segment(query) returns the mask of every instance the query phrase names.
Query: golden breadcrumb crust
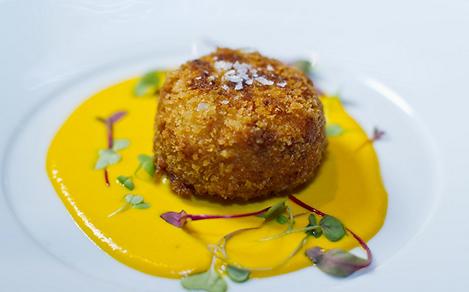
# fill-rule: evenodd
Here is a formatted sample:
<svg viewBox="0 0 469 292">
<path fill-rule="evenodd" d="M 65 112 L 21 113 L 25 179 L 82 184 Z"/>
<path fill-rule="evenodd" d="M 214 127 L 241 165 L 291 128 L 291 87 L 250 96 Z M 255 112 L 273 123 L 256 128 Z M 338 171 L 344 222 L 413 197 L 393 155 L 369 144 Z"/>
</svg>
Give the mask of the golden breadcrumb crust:
<svg viewBox="0 0 469 292">
<path fill-rule="evenodd" d="M 313 177 L 321 162 L 326 148 L 325 120 L 321 103 L 310 79 L 301 72 L 274 59 L 267 58 L 256 52 L 249 52 L 220 48 L 214 53 L 185 63 L 176 71 L 169 73 L 161 91 L 155 122 L 155 137 L 154 142 L 155 164 L 158 171 L 169 176 L 173 191 L 183 196 L 199 195 L 227 199 L 238 199 L 245 200 L 287 192 L 303 184 Z M 264 83 L 254 80 L 250 85 L 243 83 L 243 89 L 235 88 L 236 84 L 226 80 L 226 70 L 221 70 L 214 64 L 221 61 L 240 64 L 248 64 L 256 75 L 264 78 Z"/>
</svg>

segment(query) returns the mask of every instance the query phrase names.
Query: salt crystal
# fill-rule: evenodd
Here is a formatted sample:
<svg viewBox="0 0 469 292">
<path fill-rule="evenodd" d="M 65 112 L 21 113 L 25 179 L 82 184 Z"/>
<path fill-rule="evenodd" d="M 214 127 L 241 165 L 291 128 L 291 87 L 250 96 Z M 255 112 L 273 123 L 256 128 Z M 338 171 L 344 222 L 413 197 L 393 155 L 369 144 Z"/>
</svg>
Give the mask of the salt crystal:
<svg viewBox="0 0 469 292">
<path fill-rule="evenodd" d="M 269 64 L 268 66 L 267 64 L 267 70 L 269 71 L 273 71 L 274 70 L 273 66 Z"/>
<path fill-rule="evenodd" d="M 222 100 L 220 103 L 225 105 L 229 103 L 229 101 L 225 99 L 226 100 Z"/>
<path fill-rule="evenodd" d="M 225 91 L 229 90 L 229 87 L 225 84 L 223 84 L 222 87 L 222 89 L 226 90 Z"/>
<path fill-rule="evenodd" d="M 202 111 L 206 110 L 210 107 L 209 106 L 208 104 L 204 102 L 200 102 L 198 105 L 196 110 L 199 112 Z"/>
<path fill-rule="evenodd" d="M 235 87 L 234 89 L 236 90 L 240 90 L 244 88 L 243 87 L 242 82 L 238 82 Z"/>
<path fill-rule="evenodd" d="M 217 61 L 214 63 L 214 67 L 215 67 L 217 71 L 226 71 L 232 68 L 233 64 L 233 63 L 221 60 L 222 61 Z"/>
<path fill-rule="evenodd" d="M 258 77 L 257 77 L 254 79 L 263 85 L 273 85 L 274 83 L 273 81 L 269 80 L 262 76 Z"/>
<path fill-rule="evenodd" d="M 283 80 L 283 81 L 277 83 L 277 86 L 282 87 L 282 88 L 286 86 L 287 84 L 287 82 Z"/>
<path fill-rule="evenodd" d="M 203 78 L 200 76 L 197 77 L 195 77 L 195 80 L 199 80 Z"/>
<path fill-rule="evenodd" d="M 226 80 L 227 80 L 234 83 L 239 83 L 243 81 L 243 80 L 240 76 L 236 75 L 225 75 Z"/>
<path fill-rule="evenodd" d="M 253 79 L 248 79 L 244 82 L 248 85 L 252 85 L 253 81 Z"/>
</svg>

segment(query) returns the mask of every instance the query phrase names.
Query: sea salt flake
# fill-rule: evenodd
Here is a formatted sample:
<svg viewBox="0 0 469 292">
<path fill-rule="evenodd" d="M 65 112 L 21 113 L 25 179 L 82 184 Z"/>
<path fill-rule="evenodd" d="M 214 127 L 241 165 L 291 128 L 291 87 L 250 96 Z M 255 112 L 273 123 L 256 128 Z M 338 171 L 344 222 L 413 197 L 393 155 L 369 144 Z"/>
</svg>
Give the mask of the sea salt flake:
<svg viewBox="0 0 469 292">
<path fill-rule="evenodd" d="M 282 88 L 284 88 L 287 84 L 287 82 L 283 80 L 282 81 L 277 83 L 277 87 L 278 86 Z"/>
<path fill-rule="evenodd" d="M 235 87 L 234 89 L 237 90 L 242 90 L 243 89 L 243 85 L 242 82 L 238 82 Z"/>
<path fill-rule="evenodd" d="M 229 103 L 229 101 L 225 99 L 226 100 L 221 100 L 220 103 L 225 105 Z"/>
<path fill-rule="evenodd" d="M 268 71 L 274 71 L 274 70 L 273 66 L 269 64 L 270 65 L 266 65 L 268 66 L 266 67 Z"/>
<path fill-rule="evenodd" d="M 221 60 L 222 61 L 216 61 L 214 64 L 215 69 L 218 71 L 226 71 L 231 69 L 233 65 L 233 63 Z"/>
<path fill-rule="evenodd" d="M 208 104 L 204 102 L 200 102 L 198 105 L 196 110 L 199 112 L 202 111 L 204 111 L 209 109 L 209 105 Z"/>
<path fill-rule="evenodd" d="M 274 82 L 265 78 L 266 77 L 261 76 L 260 77 L 256 77 L 255 80 L 263 85 L 269 85 L 269 86 L 274 84 Z"/>
<path fill-rule="evenodd" d="M 195 76 L 195 80 L 199 80 L 203 78 L 201 76 L 197 76 L 196 78 Z"/>
<path fill-rule="evenodd" d="M 225 79 L 231 82 L 235 83 L 239 83 L 243 81 L 243 80 L 240 76 L 236 75 L 225 75 Z"/>
<path fill-rule="evenodd" d="M 223 84 L 222 87 L 222 89 L 226 90 L 225 91 L 229 90 L 229 87 L 225 84 Z"/>
</svg>

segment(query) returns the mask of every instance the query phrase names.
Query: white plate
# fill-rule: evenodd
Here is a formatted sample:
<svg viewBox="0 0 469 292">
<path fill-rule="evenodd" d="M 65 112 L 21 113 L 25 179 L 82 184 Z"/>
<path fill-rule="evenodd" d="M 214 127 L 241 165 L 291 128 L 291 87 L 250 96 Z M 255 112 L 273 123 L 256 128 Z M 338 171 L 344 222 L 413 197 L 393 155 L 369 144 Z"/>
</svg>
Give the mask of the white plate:
<svg viewBox="0 0 469 292">
<path fill-rule="evenodd" d="M 370 243 L 376 257 L 373 269 L 346 280 L 331 279 L 312 268 L 265 280 L 254 280 L 241 285 L 230 284 L 230 291 L 289 290 L 302 291 L 317 290 L 387 291 L 424 289 L 431 292 L 446 289 L 457 291 L 469 286 L 465 263 L 469 260 L 469 231 L 464 216 L 469 207 L 469 181 L 467 177 L 469 141 L 468 119 L 465 112 L 469 105 L 464 87 L 469 67 L 469 43 L 463 34 L 469 25 L 467 4 L 457 3 L 449 7 L 426 1 L 424 14 L 420 4 L 396 3 L 378 6 L 372 1 L 359 4 L 307 2 L 278 5 L 271 1 L 226 3 L 216 1 L 156 3 L 152 1 L 83 1 L 53 1 L 7 2 L 0 3 L 0 29 L 5 37 L 0 48 L 0 92 L 5 95 L 0 100 L 0 139 L 2 187 L 0 197 L 0 291 L 164 291 L 181 289 L 178 282 L 145 275 L 122 265 L 95 247 L 74 224 L 51 187 L 45 172 L 45 152 L 54 133 L 73 108 L 92 93 L 114 82 L 151 68 L 176 64 L 208 48 L 203 41 L 207 39 L 238 47 L 257 47 L 267 54 L 284 58 L 306 56 L 318 61 L 322 85 L 330 90 L 340 90 L 343 96 L 353 103 L 347 108 L 368 131 L 376 124 L 388 132 L 387 139 L 376 145 L 389 197 L 389 208 L 385 226 Z"/>
</svg>

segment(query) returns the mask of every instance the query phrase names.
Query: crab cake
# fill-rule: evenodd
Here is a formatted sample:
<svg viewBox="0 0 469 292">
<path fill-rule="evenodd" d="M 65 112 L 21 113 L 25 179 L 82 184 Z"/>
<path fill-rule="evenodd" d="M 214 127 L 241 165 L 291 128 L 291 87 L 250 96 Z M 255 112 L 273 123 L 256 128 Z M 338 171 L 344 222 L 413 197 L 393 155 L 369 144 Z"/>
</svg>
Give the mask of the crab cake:
<svg viewBox="0 0 469 292">
<path fill-rule="evenodd" d="M 161 91 L 155 123 L 154 149 L 156 170 L 169 177 L 172 189 L 181 196 L 200 195 L 230 200 L 235 199 L 247 200 L 290 191 L 310 180 L 319 168 L 326 149 L 325 122 L 322 105 L 310 79 L 297 69 L 288 66 L 277 60 L 265 57 L 258 53 L 223 48 L 201 58 L 187 62 L 174 72 L 169 73 Z"/>
</svg>

